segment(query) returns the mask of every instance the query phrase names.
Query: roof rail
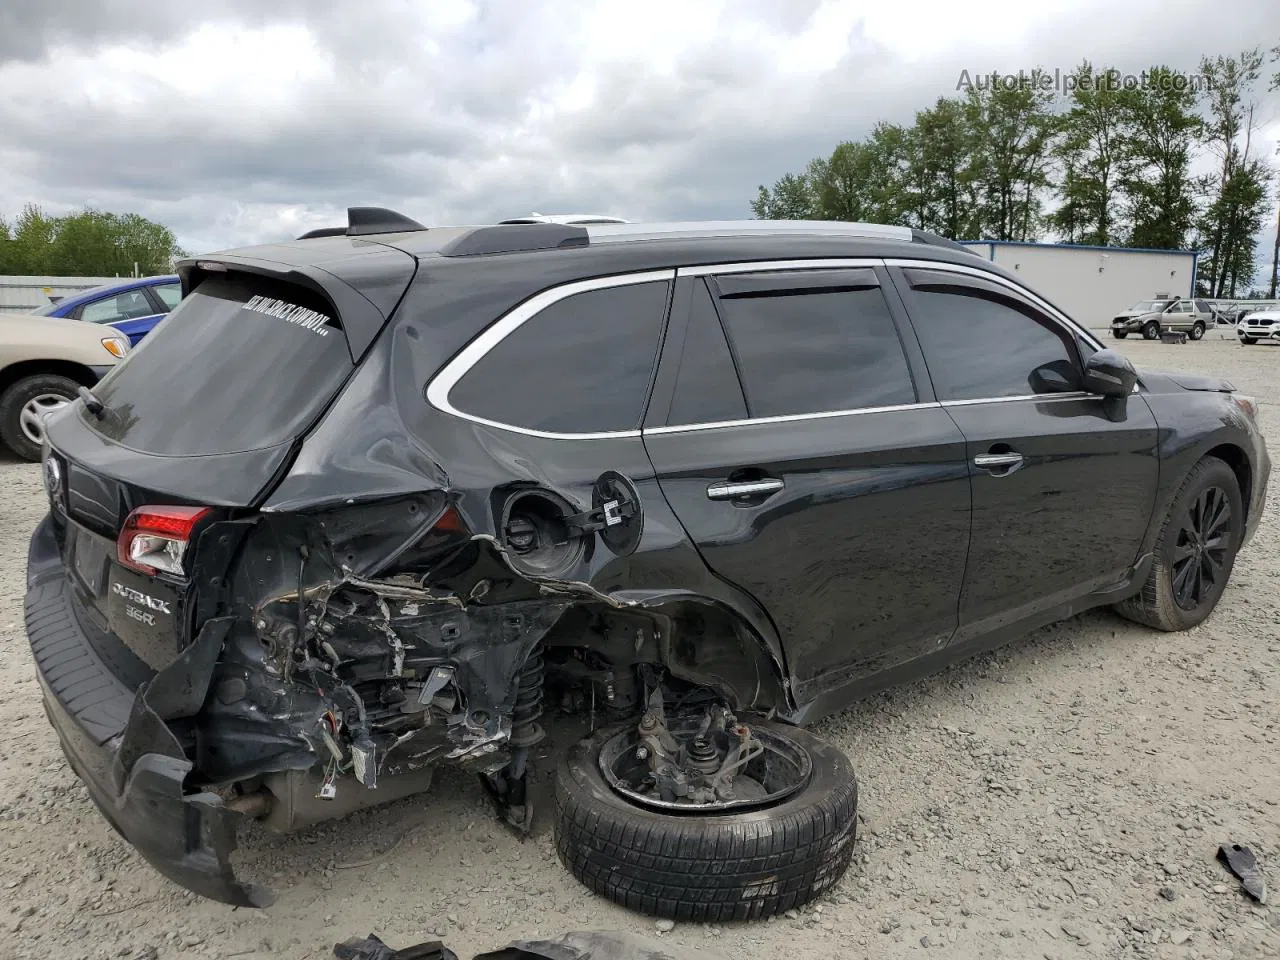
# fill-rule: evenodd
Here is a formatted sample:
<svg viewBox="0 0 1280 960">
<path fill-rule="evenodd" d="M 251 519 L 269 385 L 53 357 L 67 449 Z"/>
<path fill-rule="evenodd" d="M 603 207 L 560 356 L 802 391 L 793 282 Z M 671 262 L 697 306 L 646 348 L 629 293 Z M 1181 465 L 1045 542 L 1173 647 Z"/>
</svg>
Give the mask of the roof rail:
<svg viewBox="0 0 1280 960">
<path fill-rule="evenodd" d="M 635 240 L 731 238 L 745 236 L 787 235 L 831 236 L 855 239 L 912 241 L 912 231 L 906 227 L 878 224 L 832 221 L 740 220 L 728 221 L 679 221 L 650 223 L 592 224 L 587 227 L 593 242 L 623 242 Z"/>
<path fill-rule="evenodd" d="M 529 224 L 508 224 L 480 227 L 466 233 L 447 243 L 438 250 L 440 256 L 459 257 L 586 247 L 591 240 L 585 227 L 541 222 Z"/>
<path fill-rule="evenodd" d="M 353 237 L 395 233 L 424 231 L 428 228 L 408 217 L 386 208 L 376 207 L 348 207 L 348 223 L 346 227 L 319 228 L 308 232 L 297 238 L 301 240 L 332 236 L 348 236 Z"/>
</svg>

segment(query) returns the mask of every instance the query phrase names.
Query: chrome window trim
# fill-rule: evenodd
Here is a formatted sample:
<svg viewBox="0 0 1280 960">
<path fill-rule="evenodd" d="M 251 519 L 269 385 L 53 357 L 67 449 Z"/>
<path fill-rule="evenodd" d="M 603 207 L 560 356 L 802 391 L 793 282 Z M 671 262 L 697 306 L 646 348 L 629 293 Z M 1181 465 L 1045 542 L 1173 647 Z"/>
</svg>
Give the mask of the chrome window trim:
<svg viewBox="0 0 1280 960">
<path fill-rule="evenodd" d="M 593 278 L 560 285 L 540 292 L 512 309 L 488 327 L 442 368 L 430 381 L 425 392 L 427 401 L 441 412 L 466 420 L 502 430 L 545 439 L 568 440 L 640 438 L 640 429 L 621 431 L 567 433 L 542 431 L 500 422 L 467 413 L 454 407 L 449 399 L 449 392 L 482 358 L 500 342 L 537 314 L 559 301 L 580 293 L 657 281 L 672 282 L 677 274 L 674 268 Z"/>
<path fill-rule="evenodd" d="M 495 421 L 461 411 L 449 402 L 449 392 L 494 346 L 533 317 L 556 302 L 579 293 L 634 284 L 731 273 L 776 272 L 885 266 L 930 269 L 977 277 L 1003 285 L 1033 303 L 1056 322 L 1063 324 L 1100 351 L 1107 347 L 1084 328 L 1021 284 L 987 270 L 932 259 L 851 257 L 790 260 L 764 260 L 697 265 L 599 277 L 561 285 L 543 291 L 509 311 L 479 335 L 439 371 L 428 384 L 425 397 L 433 407 L 452 416 L 497 429 L 543 439 L 562 440 L 635 439 L 647 435 L 662 435 L 757 425 L 764 425 L 923 409 L 1025 401 L 1045 402 L 1086 399 L 1095 396 L 1083 391 L 1058 394 L 1038 394 L 927 402 L 702 423 L 670 425 L 623 431 L 570 433 L 541 431 Z"/>
<path fill-rule="evenodd" d="M 816 269 L 860 268 L 882 266 L 886 262 L 881 258 L 832 258 L 793 260 L 758 261 L 688 266 L 677 268 L 677 277 L 708 276 L 735 273 L 797 271 Z"/>
<path fill-rule="evenodd" d="M 1030 401 L 1047 402 L 1063 400 L 1080 400 L 1097 396 L 1084 391 L 1071 391 L 1060 393 L 1019 395 L 1004 397 L 973 398 L 965 399 L 941 401 L 943 407 L 965 406 L 1024 401 Z"/>
<path fill-rule="evenodd" d="M 847 410 L 819 412 L 701 423 L 670 425 L 646 428 L 643 433 L 647 436 L 736 427 L 751 425 L 765 425 L 870 414 L 899 412 L 918 409 L 941 408 L 942 404 L 936 401 L 917 403 L 861 408 Z"/>
<path fill-rule="evenodd" d="M 1073 332 L 1081 336 L 1097 350 L 1108 349 L 1104 344 L 1084 327 L 1037 295 L 1028 288 L 1015 281 L 994 272 L 945 261 L 923 260 L 907 258 L 886 258 L 882 261 L 886 266 L 905 268 L 928 269 L 955 273 L 971 276 L 1000 284 L 1012 290 L 1032 302 L 1052 319 L 1066 326 Z"/>
</svg>

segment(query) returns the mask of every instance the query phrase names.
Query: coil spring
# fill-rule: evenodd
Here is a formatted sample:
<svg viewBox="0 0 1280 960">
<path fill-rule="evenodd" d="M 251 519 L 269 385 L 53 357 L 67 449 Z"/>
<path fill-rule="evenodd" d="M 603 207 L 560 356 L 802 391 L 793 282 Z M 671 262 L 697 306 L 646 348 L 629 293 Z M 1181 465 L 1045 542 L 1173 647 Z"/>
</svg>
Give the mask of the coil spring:
<svg viewBox="0 0 1280 960">
<path fill-rule="evenodd" d="M 538 721 L 543 714 L 544 680 L 544 657 L 540 644 L 531 651 L 522 668 L 517 681 L 517 695 L 512 717 L 511 745 L 518 747 L 529 747 L 543 739 L 545 733 Z"/>
</svg>

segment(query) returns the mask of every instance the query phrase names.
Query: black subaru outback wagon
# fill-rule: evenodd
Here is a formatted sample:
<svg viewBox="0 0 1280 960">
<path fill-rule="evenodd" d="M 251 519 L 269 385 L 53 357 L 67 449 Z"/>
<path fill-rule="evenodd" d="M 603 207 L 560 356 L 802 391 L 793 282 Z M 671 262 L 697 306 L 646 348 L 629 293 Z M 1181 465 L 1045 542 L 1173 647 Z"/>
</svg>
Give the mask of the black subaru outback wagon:
<svg viewBox="0 0 1280 960">
<path fill-rule="evenodd" d="M 266 891 L 237 881 L 229 860 L 241 816 L 286 830 L 425 790 L 440 763 L 472 767 L 509 824 L 529 829 L 528 758 L 552 711 L 587 717 L 593 733 L 568 751 L 555 773 L 554 834 L 563 863 L 593 890 L 638 910 L 683 919 L 754 918 L 793 907 L 833 884 L 851 861 L 857 792 L 849 760 L 803 728 L 874 689 L 1100 604 L 1161 630 L 1185 629 L 1209 616 L 1260 517 L 1270 466 L 1251 403 L 1222 381 L 1178 374 L 1141 373 L 1009 274 L 948 241 L 903 228 L 823 223 L 529 224 L 427 229 L 388 210 L 352 208 L 348 227 L 182 263 L 183 301 L 134 354 L 50 422 L 43 467 L 51 508 L 30 542 L 26 623 L 48 713 L 72 765 L 107 818 L 159 871 L 195 892 L 234 904 L 264 904 Z"/>
</svg>

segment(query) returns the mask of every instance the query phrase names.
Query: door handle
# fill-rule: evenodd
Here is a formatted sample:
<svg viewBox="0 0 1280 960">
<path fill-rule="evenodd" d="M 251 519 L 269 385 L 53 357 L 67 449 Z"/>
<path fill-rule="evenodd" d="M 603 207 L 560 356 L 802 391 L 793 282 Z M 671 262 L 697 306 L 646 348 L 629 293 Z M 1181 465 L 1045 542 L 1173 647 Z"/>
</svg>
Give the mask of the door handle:
<svg viewBox="0 0 1280 960">
<path fill-rule="evenodd" d="M 714 483 L 708 486 L 706 492 L 708 499 L 715 500 L 725 500 L 743 497 L 752 497 L 771 494 L 783 489 L 785 485 L 783 479 L 765 478 L 764 479 L 735 482 L 722 482 Z"/>
<path fill-rule="evenodd" d="M 975 456 L 973 462 L 976 467 L 987 470 L 994 476 L 1006 476 L 1018 469 L 1024 462 L 1023 456 L 1015 452 L 1008 452 L 1004 453 L 988 454 Z"/>
</svg>

